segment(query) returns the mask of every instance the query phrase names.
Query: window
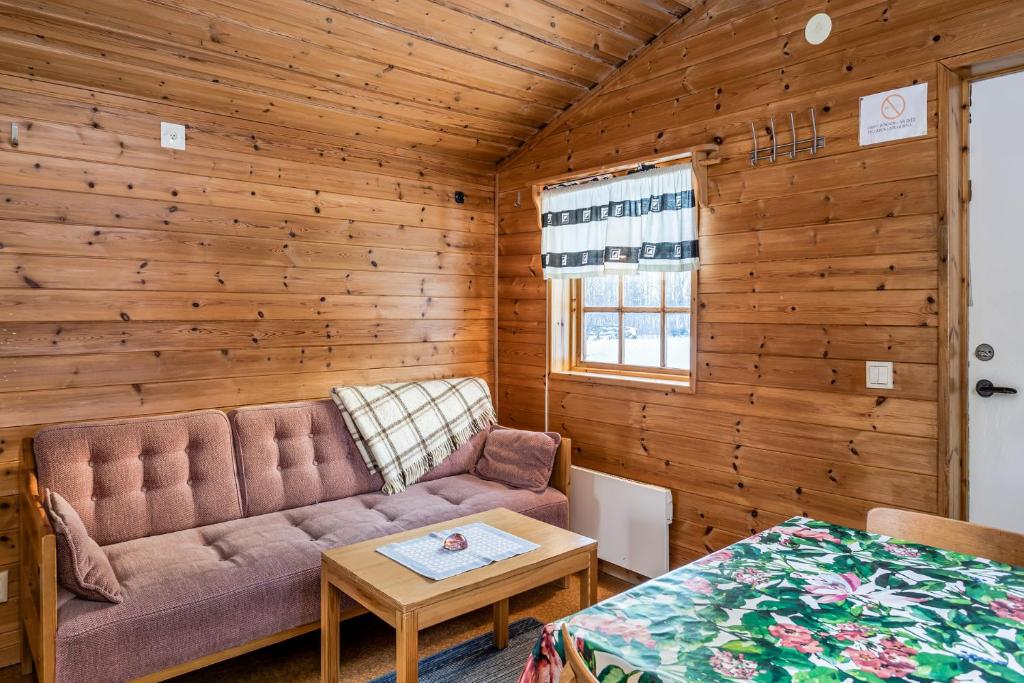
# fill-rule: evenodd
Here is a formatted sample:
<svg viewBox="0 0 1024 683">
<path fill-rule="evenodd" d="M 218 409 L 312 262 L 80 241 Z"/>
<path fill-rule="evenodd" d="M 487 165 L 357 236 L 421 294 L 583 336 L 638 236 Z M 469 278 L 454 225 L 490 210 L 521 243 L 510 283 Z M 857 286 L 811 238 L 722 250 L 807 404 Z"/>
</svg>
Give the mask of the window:
<svg viewBox="0 0 1024 683">
<path fill-rule="evenodd" d="M 693 271 L 675 272 L 648 272 L 625 275 L 610 275 L 573 280 L 571 295 L 573 353 L 571 367 L 573 371 L 598 372 L 646 377 L 662 376 L 676 380 L 688 380 L 692 364 L 693 347 L 691 343 L 692 307 L 695 295 Z"/>
<path fill-rule="evenodd" d="M 623 172 L 607 171 L 607 175 L 548 186 L 537 186 L 541 200 L 541 249 L 544 277 L 549 283 L 549 315 L 548 356 L 550 373 L 615 383 L 641 383 L 657 381 L 688 385 L 693 390 L 694 345 L 690 334 L 696 323 L 694 304 L 699 263 L 698 219 L 693 169 L 689 163 L 666 163 Z"/>
</svg>

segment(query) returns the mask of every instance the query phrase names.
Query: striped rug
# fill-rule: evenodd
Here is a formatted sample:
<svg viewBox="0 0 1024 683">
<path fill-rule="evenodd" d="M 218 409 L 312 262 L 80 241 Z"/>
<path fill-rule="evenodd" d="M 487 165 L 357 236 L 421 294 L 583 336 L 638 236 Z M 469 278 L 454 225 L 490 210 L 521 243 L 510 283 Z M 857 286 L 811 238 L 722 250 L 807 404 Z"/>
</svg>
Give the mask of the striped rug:
<svg viewBox="0 0 1024 683">
<path fill-rule="evenodd" d="M 497 650 L 493 644 L 493 634 L 487 633 L 420 660 L 419 665 L 419 683 L 454 683 L 458 682 L 489 683 L 516 683 L 539 636 L 543 624 L 532 618 L 525 618 L 511 624 L 509 644 L 505 650 Z M 374 679 L 371 683 L 395 683 L 395 672 Z"/>
</svg>

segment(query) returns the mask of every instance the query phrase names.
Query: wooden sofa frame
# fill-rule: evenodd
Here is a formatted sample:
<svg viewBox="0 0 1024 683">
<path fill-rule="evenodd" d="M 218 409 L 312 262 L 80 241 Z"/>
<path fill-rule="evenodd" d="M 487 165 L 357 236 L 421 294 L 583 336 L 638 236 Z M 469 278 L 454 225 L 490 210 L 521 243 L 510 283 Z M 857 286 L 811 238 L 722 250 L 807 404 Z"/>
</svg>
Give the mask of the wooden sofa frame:
<svg viewBox="0 0 1024 683">
<path fill-rule="evenodd" d="M 24 632 L 22 636 L 21 669 L 24 674 L 31 673 L 34 665 L 39 683 L 53 683 L 55 679 L 57 616 L 57 575 L 55 534 L 45 511 L 37 479 L 31 440 L 26 439 L 22 455 L 19 482 L 21 578 L 20 601 L 20 616 Z M 153 683 L 171 678 L 319 629 L 320 621 L 314 621 L 158 671 L 136 679 L 137 683 Z M 571 456 L 571 439 L 563 438 L 557 453 L 549 485 L 569 497 Z M 341 613 L 342 621 L 366 613 L 364 608 L 352 608 Z"/>
</svg>

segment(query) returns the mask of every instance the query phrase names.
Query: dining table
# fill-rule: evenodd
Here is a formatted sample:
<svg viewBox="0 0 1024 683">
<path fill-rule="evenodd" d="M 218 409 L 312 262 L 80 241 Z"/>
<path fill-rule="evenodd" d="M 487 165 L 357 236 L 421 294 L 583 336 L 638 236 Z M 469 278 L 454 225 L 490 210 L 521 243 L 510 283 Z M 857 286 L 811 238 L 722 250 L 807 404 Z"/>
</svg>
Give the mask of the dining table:
<svg viewBox="0 0 1024 683">
<path fill-rule="evenodd" d="M 825 683 L 899 681 L 1024 682 L 1024 568 L 802 517 L 795 517 L 543 628 L 518 683 L 557 683 L 562 679 L 565 657 L 560 626 L 565 623 L 577 650 L 599 683 L 646 683 L 729 681 Z"/>
</svg>

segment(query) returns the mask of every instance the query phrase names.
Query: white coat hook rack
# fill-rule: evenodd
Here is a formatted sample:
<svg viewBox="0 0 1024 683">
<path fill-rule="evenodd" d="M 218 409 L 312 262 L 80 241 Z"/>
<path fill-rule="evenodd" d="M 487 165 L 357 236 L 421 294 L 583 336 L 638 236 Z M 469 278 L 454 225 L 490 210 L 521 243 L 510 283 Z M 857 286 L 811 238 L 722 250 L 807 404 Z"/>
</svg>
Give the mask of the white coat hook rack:
<svg viewBox="0 0 1024 683">
<path fill-rule="evenodd" d="M 811 138 L 798 139 L 795 113 L 789 112 L 790 134 L 790 141 L 788 145 L 782 147 L 781 155 L 795 160 L 800 152 L 806 152 L 812 156 L 816 155 L 819 149 L 824 148 L 826 143 L 825 137 L 818 135 L 814 108 L 810 108 L 808 112 L 811 131 Z M 757 126 L 755 122 L 751 122 L 752 141 L 753 145 L 752 150 L 749 155 L 751 165 L 755 167 L 764 160 L 774 163 L 780 155 L 780 148 L 777 137 L 775 118 L 771 116 L 768 133 L 771 137 L 770 146 L 760 147 L 757 132 Z"/>
</svg>

